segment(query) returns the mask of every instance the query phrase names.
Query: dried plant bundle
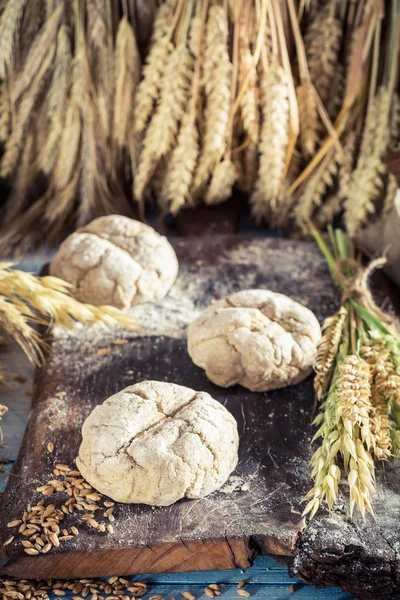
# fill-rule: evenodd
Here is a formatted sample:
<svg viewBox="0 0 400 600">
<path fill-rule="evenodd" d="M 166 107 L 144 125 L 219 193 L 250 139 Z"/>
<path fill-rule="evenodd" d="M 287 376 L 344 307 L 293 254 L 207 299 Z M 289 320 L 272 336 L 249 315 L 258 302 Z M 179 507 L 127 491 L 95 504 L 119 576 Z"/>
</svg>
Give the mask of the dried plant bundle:
<svg viewBox="0 0 400 600">
<path fill-rule="evenodd" d="M 347 473 L 349 489 L 349 509 L 351 516 L 356 506 L 364 517 L 367 511 L 373 513 L 372 497 L 375 492 L 375 461 L 388 460 L 399 453 L 400 407 L 400 339 L 395 331 L 390 317 L 375 305 L 368 287 L 368 278 L 373 269 L 386 262 L 380 258 L 364 269 L 352 258 L 353 252 L 341 230 L 329 233 L 334 246 L 332 252 L 317 231 L 313 230 L 314 236 L 326 258 L 334 280 L 342 287 L 344 294 L 343 303 L 339 311 L 325 321 L 315 365 L 316 374 L 314 384 L 317 399 L 322 402 L 320 411 L 314 422 L 319 427 L 313 439 L 321 441 L 311 460 L 314 485 L 305 498 L 308 502 L 304 510 L 312 518 L 325 501 L 331 510 L 337 497 L 343 472 Z"/>
<path fill-rule="evenodd" d="M 248 195 L 254 220 L 309 236 L 309 219 L 323 228 L 341 218 L 351 236 L 390 211 L 396 191 L 395 179 L 389 175 L 385 161 L 400 139 L 399 64 L 400 3 L 384 2 L 385 10 L 369 0 L 359 0 L 356 6 L 347 0 L 301 1 L 227 0 L 163 0 L 158 3 L 114 2 L 107 0 L 76 0 L 68 5 L 47 0 L 41 10 L 25 0 L 3 0 L 0 16 L 0 176 L 12 190 L 1 214 L 0 247 L 8 253 L 15 247 L 25 249 L 42 242 L 44 230 L 49 242 L 59 241 L 68 229 L 108 212 L 144 216 L 146 202 L 156 202 L 164 215 L 201 203 L 218 204 L 231 196 L 236 187 Z M 149 31 L 149 18 L 154 18 L 150 41 L 146 44 L 142 33 Z"/>
</svg>

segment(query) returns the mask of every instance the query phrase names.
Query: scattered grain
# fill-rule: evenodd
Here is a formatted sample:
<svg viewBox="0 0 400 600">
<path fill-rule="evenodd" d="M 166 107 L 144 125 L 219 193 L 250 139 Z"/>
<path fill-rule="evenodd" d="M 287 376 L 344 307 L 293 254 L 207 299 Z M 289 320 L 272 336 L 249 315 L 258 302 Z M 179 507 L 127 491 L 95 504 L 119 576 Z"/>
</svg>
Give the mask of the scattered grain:
<svg viewBox="0 0 400 600">
<path fill-rule="evenodd" d="M 110 350 L 109 348 L 102 348 L 97 351 L 97 356 L 104 356 L 109 354 Z"/>
<path fill-rule="evenodd" d="M 250 595 L 250 594 L 247 590 L 241 589 L 237 589 L 237 594 L 244 597 L 249 597 Z"/>
<path fill-rule="evenodd" d="M 27 554 L 32 555 L 38 555 L 39 553 L 39 551 L 37 549 L 33 548 L 24 548 L 24 552 Z"/>
<path fill-rule="evenodd" d="M 3 546 L 7 546 L 14 540 L 14 536 L 9 537 L 4 543 Z"/>
<path fill-rule="evenodd" d="M 54 444 L 51 442 L 50 441 L 47 445 L 47 449 L 49 453 L 52 453 L 54 449 Z"/>
<path fill-rule="evenodd" d="M 7 526 L 9 528 L 17 527 L 17 526 L 21 525 L 22 521 L 20 520 L 13 520 L 8 523 Z"/>
</svg>

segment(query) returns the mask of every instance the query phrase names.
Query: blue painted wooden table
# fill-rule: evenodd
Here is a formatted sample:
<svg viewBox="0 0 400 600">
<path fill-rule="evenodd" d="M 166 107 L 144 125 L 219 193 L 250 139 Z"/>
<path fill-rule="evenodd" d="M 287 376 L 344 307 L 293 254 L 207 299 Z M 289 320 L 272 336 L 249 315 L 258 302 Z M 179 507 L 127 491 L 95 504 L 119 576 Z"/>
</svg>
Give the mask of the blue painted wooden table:
<svg viewBox="0 0 400 600">
<path fill-rule="evenodd" d="M 221 595 L 227 598 L 241 598 L 237 593 L 237 583 L 242 580 L 246 581 L 246 590 L 255 598 L 270 600 L 350 600 L 351 596 L 336 588 L 320 589 L 310 586 L 290 577 L 286 568 L 270 558 L 257 556 L 252 567 L 246 570 L 198 572 L 190 573 L 147 575 L 133 578 L 149 581 L 149 591 L 145 598 L 157 594 L 161 595 L 167 600 L 172 597 L 179 598 L 182 591 L 190 591 L 196 598 L 206 598 L 204 590 L 209 584 L 216 583 L 221 584 Z M 1 362 L 13 376 L 14 382 L 11 388 L 0 388 L 0 403 L 6 405 L 9 409 L 2 421 L 5 445 L 1 452 L 6 461 L 5 472 L 0 474 L 0 492 L 4 489 L 10 468 L 17 455 L 29 415 L 32 380 L 34 370 L 17 347 L 0 348 Z M 48 260 L 48 254 L 25 259 L 20 268 L 35 272 Z"/>
</svg>

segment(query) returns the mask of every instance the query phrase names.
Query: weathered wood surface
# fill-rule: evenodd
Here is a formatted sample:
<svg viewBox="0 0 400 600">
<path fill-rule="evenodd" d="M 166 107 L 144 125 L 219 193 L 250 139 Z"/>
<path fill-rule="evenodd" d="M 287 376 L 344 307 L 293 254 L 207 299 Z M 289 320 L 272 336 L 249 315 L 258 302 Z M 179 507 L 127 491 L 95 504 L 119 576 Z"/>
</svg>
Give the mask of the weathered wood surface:
<svg viewBox="0 0 400 600">
<path fill-rule="evenodd" d="M 338 299 L 322 259 L 312 244 L 272 240 L 244 240 L 234 236 L 205 240 L 175 241 L 181 267 L 179 278 L 169 296 L 158 306 L 137 307 L 133 311 L 143 327 L 140 333 L 90 331 L 77 327 L 72 334 L 56 329 L 46 368 L 37 373 L 32 412 L 20 455 L 6 491 L 0 518 L 1 542 L 10 534 L 5 525 L 8 520 L 21 514 L 28 503 L 38 499 L 35 488 L 49 479 L 56 462 L 72 463 L 79 446 L 81 424 L 94 406 L 122 387 L 146 378 L 167 380 L 208 391 L 231 410 L 238 421 L 241 438 L 239 465 L 234 475 L 248 487 L 247 491 L 219 492 L 202 501 L 182 501 L 169 508 L 118 505 L 113 536 L 102 535 L 79 523 L 80 535 L 47 555 L 31 557 L 24 554 L 19 543 L 4 548 L 0 564 L 0 574 L 17 577 L 75 577 L 247 567 L 255 553 L 268 553 L 288 562 L 297 553 L 293 569 L 306 579 L 324 585 L 335 583 L 357 594 L 384 582 L 388 593 L 396 593 L 398 558 L 393 548 L 400 536 L 394 522 L 398 517 L 400 505 L 396 487 L 396 465 L 386 468 L 386 492 L 378 482 L 377 521 L 349 522 L 339 509 L 335 515 L 316 519 L 305 531 L 299 504 L 310 484 L 308 479 L 313 398 L 311 379 L 295 387 L 264 394 L 254 394 L 240 388 L 220 389 L 208 382 L 203 372 L 192 364 L 186 352 L 185 331 L 187 324 L 214 299 L 240 289 L 260 286 L 288 294 L 309 306 L 321 320 L 336 308 Z M 112 341 L 123 336 L 129 341 L 125 346 L 114 346 Z M 347 543 L 357 560 L 357 577 L 354 572 Z M 45 449 L 49 440 L 55 443 L 55 452 L 49 455 Z M 109 355 L 97 356 L 97 350 L 106 347 L 110 349 Z M 68 527 L 77 522 L 78 516 L 67 520 Z M 334 559 L 336 563 L 332 569 L 325 566 Z M 60 391 L 67 392 L 64 398 L 55 395 Z"/>
</svg>

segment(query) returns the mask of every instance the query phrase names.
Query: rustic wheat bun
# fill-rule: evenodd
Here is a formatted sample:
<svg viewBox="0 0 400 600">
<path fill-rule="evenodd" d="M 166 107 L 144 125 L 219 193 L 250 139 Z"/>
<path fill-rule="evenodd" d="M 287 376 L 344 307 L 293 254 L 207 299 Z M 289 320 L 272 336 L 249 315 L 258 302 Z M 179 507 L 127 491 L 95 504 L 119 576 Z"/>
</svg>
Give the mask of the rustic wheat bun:
<svg viewBox="0 0 400 600">
<path fill-rule="evenodd" d="M 167 506 L 183 498 L 201 498 L 215 491 L 224 484 L 235 467 L 238 459 L 238 434 L 236 421 L 223 405 L 212 398 L 209 394 L 171 383 L 152 381 L 144 381 L 119 392 L 94 409 L 85 422 L 82 429 L 82 438 L 77 465 L 83 477 L 97 490 L 119 502 Z"/>
<path fill-rule="evenodd" d="M 122 309 L 127 309 L 133 305 L 148 302 L 155 302 L 163 298 L 173 285 L 178 273 L 178 262 L 175 252 L 167 239 L 145 224 L 119 215 L 112 215 L 98 218 L 68 237 L 61 245 L 50 266 L 50 273 L 72 284 L 74 297 L 82 302 L 97 305 L 110 305 Z"/>
<path fill-rule="evenodd" d="M 300 382 L 310 374 L 318 343 L 321 333 L 319 324 L 314 314 L 310 310 L 287 296 L 262 289 L 243 290 L 216 302 L 188 327 L 188 351 L 194 363 L 205 370 L 208 378 L 217 385 L 227 387 L 239 384 L 253 391 L 266 391 L 279 388 Z"/>
</svg>

